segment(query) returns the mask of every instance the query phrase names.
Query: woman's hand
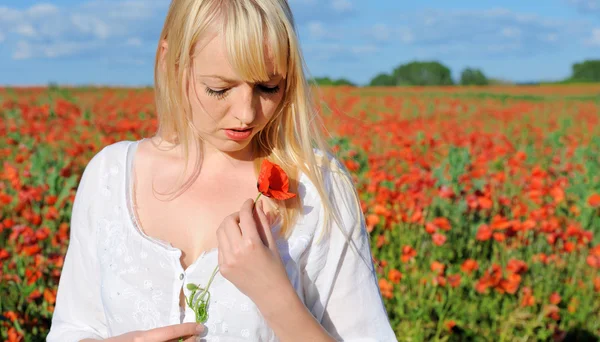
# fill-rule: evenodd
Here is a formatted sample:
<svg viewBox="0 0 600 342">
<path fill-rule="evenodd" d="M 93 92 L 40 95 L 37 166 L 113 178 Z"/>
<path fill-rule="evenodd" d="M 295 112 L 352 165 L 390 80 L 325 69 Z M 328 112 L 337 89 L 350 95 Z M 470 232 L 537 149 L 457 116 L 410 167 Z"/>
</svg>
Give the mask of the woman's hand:
<svg viewBox="0 0 600 342">
<path fill-rule="evenodd" d="M 258 202 L 253 210 L 254 199 L 248 199 L 243 204 L 240 211 L 226 217 L 217 230 L 218 248 L 218 262 L 221 274 L 232 283 L 243 293 L 254 301 L 259 307 L 270 304 L 269 299 L 283 290 L 287 290 L 292 287 L 288 277 L 269 225 L 269 221 L 263 210 L 262 201 Z"/>
<path fill-rule="evenodd" d="M 204 327 L 202 325 L 195 323 L 183 323 L 142 331 L 134 331 L 124 334 L 106 339 L 105 341 L 110 342 L 172 342 L 170 341 L 176 342 L 181 340 L 187 342 L 192 342 L 196 340 L 196 336 L 198 336 L 204 331 Z M 83 340 L 79 342 L 92 341 L 96 341 L 94 340 Z"/>
</svg>

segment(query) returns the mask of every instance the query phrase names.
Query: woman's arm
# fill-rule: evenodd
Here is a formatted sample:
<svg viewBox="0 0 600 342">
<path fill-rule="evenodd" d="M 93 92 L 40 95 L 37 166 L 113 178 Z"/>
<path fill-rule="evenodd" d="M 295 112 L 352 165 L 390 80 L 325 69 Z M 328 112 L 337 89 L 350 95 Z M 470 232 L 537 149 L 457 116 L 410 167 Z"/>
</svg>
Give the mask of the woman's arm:
<svg viewBox="0 0 600 342">
<path fill-rule="evenodd" d="M 371 253 L 370 240 L 361 208 L 354 200 L 354 186 L 348 174 L 337 160 L 332 160 L 333 169 L 344 174 L 333 172 L 325 176 L 329 197 L 340 214 L 341 226 L 334 221 L 330 224 L 330 229 L 325 231 L 320 241 L 316 241 L 323 230 L 323 207 L 319 207 L 320 215 L 315 238 L 304 260 L 302 278 L 306 305 L 326 331 L 338 341 L 398 341 L 390 324 L 380 291 Z"/>
<path fill-rule="evenodd" d="M 290 282 L 289 286 L 282 287 L 275 297 L 273 293 L 265 294 L 265 299 L 259 299 L 257 305 L 268 324 L 280 341 L 284 342 L 293 341 L 335 341 L 321 325 L 315 319 L 307 308 L 302 302 L 296 293 Z"/>
</svg>

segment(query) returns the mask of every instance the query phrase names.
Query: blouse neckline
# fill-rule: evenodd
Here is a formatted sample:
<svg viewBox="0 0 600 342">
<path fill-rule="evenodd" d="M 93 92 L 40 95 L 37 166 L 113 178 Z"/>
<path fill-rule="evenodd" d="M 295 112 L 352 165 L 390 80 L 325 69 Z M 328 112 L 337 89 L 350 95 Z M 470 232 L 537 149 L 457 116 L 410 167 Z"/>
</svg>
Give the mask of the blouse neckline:
<svg viewBox="0 0 600 342">
<path fill-rule="evenodd" d="M 139 140 L 131 142 L 128 146 L 126 156 L 125 179 L 126 197 L 125 199 L 128 215 L 130 219 L 129 221 L 134 228 L 135 231 L 145 239 L 161 247 L 170 252 L 181 253 L 179 249 L 174 247 L 171 243 L 157 238 L 148 236 L 144 231 L 137 217 L 137 213 L 135 210 L 133 194 L 135 190 L 134 187 L 135 187 L 133 175 L 134 161 L 135 154 L 140 143 L 147 138 L 144 138 Z"/>
</svg>

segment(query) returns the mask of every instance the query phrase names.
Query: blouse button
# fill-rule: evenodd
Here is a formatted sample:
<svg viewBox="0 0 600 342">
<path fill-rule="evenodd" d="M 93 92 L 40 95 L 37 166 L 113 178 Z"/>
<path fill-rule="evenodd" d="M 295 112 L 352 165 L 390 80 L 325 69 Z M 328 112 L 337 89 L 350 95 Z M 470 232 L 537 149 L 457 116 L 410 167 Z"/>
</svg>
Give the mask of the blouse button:
<svg viewBox="0 0 600 342">
<path fill-rule="evenodd" d="M 184 276 L 184 275 L 182 272 L 179 277 L 180 280 L 183 280 Z"/>
</svg>

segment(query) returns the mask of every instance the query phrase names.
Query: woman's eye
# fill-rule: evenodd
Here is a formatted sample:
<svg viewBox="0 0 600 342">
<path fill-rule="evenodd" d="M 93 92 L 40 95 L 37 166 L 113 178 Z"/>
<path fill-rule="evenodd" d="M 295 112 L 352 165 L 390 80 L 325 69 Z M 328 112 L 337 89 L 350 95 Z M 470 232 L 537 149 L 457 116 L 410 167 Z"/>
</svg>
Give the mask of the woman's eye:
<svg viewBox="0 0 600 342">
<path fill-rule="evenodd" d="M 228 89 L 218 90 L 214 90 L 210 88 L 206 87 L 205 89 L 207 94 L 211 96 L 214 96 L 221 99 L 222 98 L 224 98 Z"/>
<path fill-rule="evenodd" d="M 216 97 L 220 99 L 224 98 L 229 90 L 230 89 L 215 90 L 208 87 L 206 87 L 205 90 L 208 95 Z M 268 94 L 274 94 L 279 92 L 280 88 L 280 86 L 278 85 L 274 87 L 268 87 L 263 85 L 259 85 L 258 88 L 259 88 L 261 92 Z"/>
<path fill-rule="evenodd" d="M 279 85 L 278 85 L 274 87 L 269 87 L 261 85 L 262 86 L 259 86 L 263 92 L 270 94 L 273 94 L 279 92 L 280 88 Z"/>
</svg>

